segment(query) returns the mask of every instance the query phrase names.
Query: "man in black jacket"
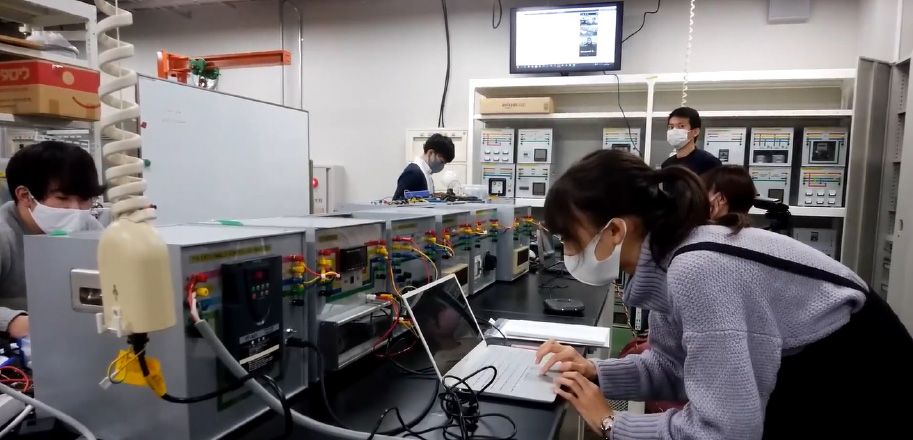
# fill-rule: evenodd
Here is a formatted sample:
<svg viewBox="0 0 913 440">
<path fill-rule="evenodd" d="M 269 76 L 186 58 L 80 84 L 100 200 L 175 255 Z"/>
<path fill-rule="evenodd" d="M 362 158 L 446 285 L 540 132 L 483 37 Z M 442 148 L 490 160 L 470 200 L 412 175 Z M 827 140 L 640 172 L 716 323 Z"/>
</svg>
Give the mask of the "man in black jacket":
<svg viewBox="0 0 913 440">
<path fill-rule="evenodd" d="M 664 161 L 660 167 L 664 168 L 676 165 L 685 167 L 701 176 L 712 169 L 722 166 L 721 161 L 710 153 L 696 148 L 696 142 L 700 134 L 702 125 L 701 117 L 695 109 L 687 107 L 681 107 L 672 111 L 667 120 L 667 142 L 675 149 L 675 154 Z"/>
<path fill-rule="evenodd" d="M 434 193 L 435 189 L 431 175 L 442 171 L 445 165 L 453 160 L 455 156 L 455 150 L 453 142 L 449 137 L 439 134 L 433 134 L 424 144 L 424 154 L 418 157 L 406 167 L 399 177 L 393 199 L 400 200 L 405 198 L 404 191 L 420 191 L 427 190 Z"/>
</svg>

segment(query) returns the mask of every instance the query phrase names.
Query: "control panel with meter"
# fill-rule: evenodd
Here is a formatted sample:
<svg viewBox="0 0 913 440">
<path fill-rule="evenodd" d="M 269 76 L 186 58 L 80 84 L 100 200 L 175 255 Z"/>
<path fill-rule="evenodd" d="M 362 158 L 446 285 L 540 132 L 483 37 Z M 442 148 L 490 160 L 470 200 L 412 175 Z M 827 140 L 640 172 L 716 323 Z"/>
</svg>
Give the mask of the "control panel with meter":
<svg viewBox="0 0 913 440">
<path fill-rule="evenodd" d="M 545 198 L 549 189 L 550 177 L 550 164 L 517 164 L 516 190 L 515 193 L 517 198 Z"/>
<path fill-rule="evenodd" d="M 516 165 L 506 165 L 490 164 L 482 163 L 482 183 L 485 187 L 489 196 L 505 198 L 511 198 L 515 197 L 515 187 L 514 182 Z"/>
<path fill-rule="evenodd" d="M 537 164 L 547 164 L 552 162 L 553 139 L 553 131 L 550 127 L 540 129 L 518 129 L 517 134 L 517 164 Z"/>
</svg>

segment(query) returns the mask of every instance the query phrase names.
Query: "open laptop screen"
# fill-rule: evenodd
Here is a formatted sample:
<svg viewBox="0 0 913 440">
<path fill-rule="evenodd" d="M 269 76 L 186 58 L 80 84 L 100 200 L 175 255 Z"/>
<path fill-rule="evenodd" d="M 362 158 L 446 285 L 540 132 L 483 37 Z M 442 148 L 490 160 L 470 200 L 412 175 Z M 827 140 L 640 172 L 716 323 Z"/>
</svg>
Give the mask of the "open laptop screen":
<svg viewBox="0 0 913 440">
<path fill-rule="evenodd" d="M 423 287 L 413 295 L 406 295 L 414 319 L 431 352 L 434 364 L 440 374 L 445 374 L 483 340 L 481 333 L 456 278 L 451 275 L 439 282 Z"/>
</svg>

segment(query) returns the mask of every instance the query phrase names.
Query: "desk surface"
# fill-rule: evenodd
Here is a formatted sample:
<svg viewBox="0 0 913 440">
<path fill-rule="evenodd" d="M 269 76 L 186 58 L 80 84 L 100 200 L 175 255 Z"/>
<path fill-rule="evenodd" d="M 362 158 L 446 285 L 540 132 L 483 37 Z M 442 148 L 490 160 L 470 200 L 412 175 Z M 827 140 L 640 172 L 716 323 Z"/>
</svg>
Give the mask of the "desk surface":
<svg viewBox="0 0 913 440">
<path fill-rule="evenodd" d="M 493 318 L 527 319 L 590 325 L 596 325 L 608 295 L 608 288 L 588 286 L 573 280 L 547 273 L 527 275 L 511 283 L 497 283 L 469 300 L 478 320 Z M 431 398 L 431 392 L 438 387 L 437 379 L 421 378 L 404 374 L 391 363 L 371 356 L 327 377 L 328 393 L 336 413 L 351 428 L 369 432 L 373 429 L 379 415 L 390 406 L 399 406 L 404 420 L 408 422 L 421 412 Z M 555 437 L 564 415 L 564 404 L 539 404 L 485 397 L 480 399 L 480 413 L 499 413 L 509 416 L 517 425 L 516 439 L 551 439 Z M 271 414 L 239 430 L 232 438 L 259 439 L 277 435 L 281 430 L 280 418 Z M 544 313 L 543 300 L 550 297 L 578 299 L 585 304 L 584 316 L 557 316 Z M 294 405 L 298 411 L 328 422 L 320 397 L 319 388 L 314 386 L 307 389 Z M 479 435 L 505 436 L 510 433 L 510 425 L 502 419 L 480 422 Z M 417 347 L 398 360 L 410 368 L 417 369 L 431 365 L 424 351 Z M 442 424 L 446 420 L 437 400 L 432 410 L 414 430 L 420 430 Z M 387 429 L 399 426 L 393 414 L 389 414 L 381 429 Z M 293 438 L 302 438 L 307 432 L 296 426 Z M 442 439 L 440 430 L 424 435 L 430 439 Z"/>
<path fill-rule="evenodd" d="M 486 321 L 490 318 L 522 319 L 563 323 L 588 325 L 592 326 L 597 324 L 608 296 L 609 288 L 585 285 L 564 275 L 542 272 L 526 275 L 511 283 L 497 283 L 469 299 L 471 306 L 477 318 Z M 547 314 L 544 310 L 544 300 L 551 298 L 570 298 L 579 300 L 584 303 L 585 307 L 583 316 L 564 316 Z"/>
</svg>

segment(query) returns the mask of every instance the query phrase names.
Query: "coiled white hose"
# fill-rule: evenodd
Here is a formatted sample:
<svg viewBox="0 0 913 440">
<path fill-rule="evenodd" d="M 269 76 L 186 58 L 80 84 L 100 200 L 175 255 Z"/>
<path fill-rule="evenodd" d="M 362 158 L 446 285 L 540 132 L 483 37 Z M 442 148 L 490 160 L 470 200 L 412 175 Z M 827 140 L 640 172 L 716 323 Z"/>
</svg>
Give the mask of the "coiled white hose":
<svg viewBox="0 0 913 440">
<path fill-rule="evenodd" d="M 135 155 L 141 146 L 141 137 L 137 134 L 121 129 L 117 125 L 139 118 L 139 105 L 122 99 L 114 94 L 137 84 L 137 75 L 135 71 L 121 66 L 119 61 L 133 56 L 134 48 L 132 44 L 122 42 L 119 37 L 119 28 L 132 25 L 132 14 L 104 0 L 95 0 L 95 6 L 107 17 L 98 22 L 99 65 L 101 70 L 110 76 L 103 78 L 99 91 L 101 101 L 111 108 L 103 114 L 101 119 L 102 135 L 112 140 L 103 146 L 103 157 L 109 166 L 105 172 L 105 179 L 108 184 L 107 197 L 113 203 L 111 216 L 114 220 L 124 217 L 136 222 L 150 221 L 156 217 L 150 203 L 143 195 L 146 188 L 146 183 L 142 176 L 144 161 Z M 113 29 L 117 31 L 117 38 L 110 36 L 107 32 Z"/>
<path fill-rule="evenodd" d="M 684 71 L 683 75 L 682 96 L 681 106 L 686 107 L 688 86 L 688 75 L 690 64 L 691 53 L 692 53 L 695 9 L 695 0 L 691 0 L 690 3 L 689 27 L 687 45 L 685 57 Z"/>
</svg>

